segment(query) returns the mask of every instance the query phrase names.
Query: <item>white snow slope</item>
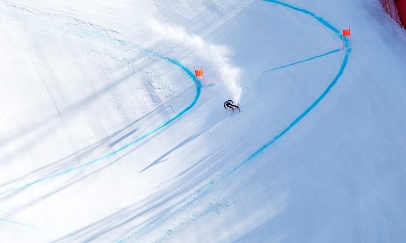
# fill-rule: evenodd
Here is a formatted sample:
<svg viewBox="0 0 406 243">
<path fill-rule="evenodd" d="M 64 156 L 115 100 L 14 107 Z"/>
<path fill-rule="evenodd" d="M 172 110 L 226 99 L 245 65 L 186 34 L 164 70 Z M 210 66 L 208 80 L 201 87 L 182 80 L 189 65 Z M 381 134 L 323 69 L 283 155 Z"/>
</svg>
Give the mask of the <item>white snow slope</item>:
<svg viewBox="0 0 406 243">
<path fill-rule="evenodd" d="M 0 242 L 292 242 L 406 242 L 406 34 L 385 13 L 377 0 L 204 0 L 198 1 L 176 0 L 70 0 L 0 0 Z M 232 98 L 241 105 L 241 113 L 223 109 L 223 101 Z M 206 87 L 195 81 L 194 67 L 204 67 Z M 352 37 L 343 39 L 342 31 L 350 26 Z"/>
</svg>

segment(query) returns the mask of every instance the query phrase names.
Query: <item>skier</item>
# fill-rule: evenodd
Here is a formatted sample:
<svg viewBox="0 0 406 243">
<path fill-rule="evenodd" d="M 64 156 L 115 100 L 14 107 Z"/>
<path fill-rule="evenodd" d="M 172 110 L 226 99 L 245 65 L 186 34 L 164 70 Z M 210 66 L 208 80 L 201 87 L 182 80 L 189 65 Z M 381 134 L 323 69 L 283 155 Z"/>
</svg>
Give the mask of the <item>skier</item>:
<svg viewBox="0 0 406 243">
<path fill-rule="evenodd" d="M 234 105 L 232 100 L 226 100 L 224 103 L 224 107 L 225 109 L 230 108 L 234 111 L 235 107 L 236 109 L 237 107 L 240 112 L 240 109 L 238 105 Z"/>
</svg>

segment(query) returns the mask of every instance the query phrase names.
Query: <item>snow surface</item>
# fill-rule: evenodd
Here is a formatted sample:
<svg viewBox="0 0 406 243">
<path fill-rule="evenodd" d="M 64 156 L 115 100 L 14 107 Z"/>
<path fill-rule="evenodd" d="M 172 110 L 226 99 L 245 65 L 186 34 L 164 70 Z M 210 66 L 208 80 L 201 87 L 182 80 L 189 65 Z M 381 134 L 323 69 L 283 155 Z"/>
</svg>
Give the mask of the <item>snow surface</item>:
<svg viewBox="0 0 406 243">
<path fill-rule="evenodd" d="M 265 0 L 203 0 L 199 1 L 173 0 L 60 1 L 56 0 L 0 0 L 0 236 L 1 242 L 406 242 L 406 111 L 406 33 L 385 14 L 378 1 L 360 0 Z M 241 105 L 241 113 L 223 109 L 223 101 L 231 97 Z M 196 83 L 193 69 L 202 66 L 207 86 Z M 341 31 L 351 26 L 351 39 L 341 37 Z"/>
</svg>

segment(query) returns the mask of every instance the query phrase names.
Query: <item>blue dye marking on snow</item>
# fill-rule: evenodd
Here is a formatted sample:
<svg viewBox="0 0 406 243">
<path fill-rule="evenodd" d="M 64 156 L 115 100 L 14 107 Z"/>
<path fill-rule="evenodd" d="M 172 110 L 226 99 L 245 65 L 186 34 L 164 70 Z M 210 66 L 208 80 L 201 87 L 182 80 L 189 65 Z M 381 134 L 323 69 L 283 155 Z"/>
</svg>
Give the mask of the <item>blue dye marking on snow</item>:
<svg viewBox="0 0 406 243">
<path fill-rule="evenodd" d="M 134 230 L 128 237 L 129 238 L 152 225 L 155 226 L 159 223 L 164 221 L 174 214 L 210 191 L 211 187 L 233 173 L 241 167 L 249 162 L 256 157 L 282 137 L 306 116 L 321 102 L 336 84 L 338 80 L 342 75 L 347 65 L 351 50 L 348 38 L 343 38 L 339 31 L 322 18 L 307 10 L 298 8 L 282 2 L 271 0 L 263 0 L 268 2 L 272 2 L 312 16 L 325 26 L 335 32 L 339 36 L 341 40 L 344 40 L 346 51 L 342 64 L 337 75 L 324 91 L 314 102 L 280 133 L 271 140 L 230 170 L 223 173 L 215 179 L 206 184 L 186 198 L 181 201 L 175 206 L 165 212 L 160 216 L 141 226 Z M 337 52 L 340 50 L 333 50 L 332 52 Z M 123 242 L 126 240 L 124 239 L 118 242 Z"/>
<path fill-rule="evenodd" d="M 196 87 L 196 94 L 194 99 L 191 104 L 174 117 L 170 119 L 160 126 L 130 143 L 125 145 L 124 146 L 101 157 L 88 162 L 80 166 L 74 167 L 70 169 L 41 178 L 21 186 L 17 187 L 1 192 L 0 191 L 0 195 L 2 195 L 15 191 L 26 188 L 44 181 L 57 177 L 61 176 L 79 169 L 93 164 L 108 158 L 122 151 L 140 141 L 157 132 L 165 127 L 182 116 L 194 106 L 197 102 L 200 96 L 201 92 L 202 84 L 199 82 L 195 82 L 195 78 L 193 72 L 179 62 L 171 58 L 155 52 L 151 50 L 142 48 L 142 47 L 129 42 L 114 38 L 111 38 L 115 41 L 117 41 L 123 44 L 131 45 L 133 47 L 164 60 L 168 61 L 173 64 L 182 69 L 195 83 Z M 42 228 L 6 219 L 0 217 L 0 221 L 40 230 L 47 230 Z M 88 30 L 86 31 L 98 35 L 104 35 L 102 32 L 93 30 Z M 4 12 L 1 8 L 0 12 Z M 110 38 L 112 36 L 106 35 Z"/>
<path fill-rule="evenodd" d="M 285 6 L 292 9 L 309 15 L 313 17 L 325 26 L 329 28 L 338 34 L 342 40 L 344 40 L 346 51 L 342 64 L 337 75 L 322 94 L 302 113 L 290 124 L 280 133 L 271 140 L 256 151 L 231 170 L 224 173 L 215 180 L 211 181 L 209 185 L 213 185 L 216 181 L 220 181 L 225 177 L 231 174 L 242 166 L 250 161 L 261 153 L 271 145 L 273 144 L 283 136 L 299 122 L 324 99 L 331 89 L 337 82 L 342 75 L 348 62 L 349 56 L 351 52 L 350 42 L 349 42 L 348 38 L 343 38 L 339 31 L 326 21 L 322 18 L 307 10 L 298 8 L 282 2 L 271 0 L 265 0 L 263 1 L 271 2 Z M 340 50 L 336 50 L 332 52 L 336 52 Z"/>
<path fill-rule="evenodd" d="M 265 0 L 263 1 L 270 2 L 281 5 L 283 6 L 308 15 L 314 18 L 326 27 L 330 29 L 334 32 L 339 36 L 342 41 L 343 37 L 341 34 L 341 32 L 327 21 L 313 13 L 305 9 L 296 7 L 289 4 L 285 3 L 275 0 Z"/>
<path fill-rule="evenodd" d="M 324 99 L 326 95 L 330 92 L 331 88 L 335 85 L 343 73 L 348 62 L 349 55 L 351 52 L 348 39 L 343 37 L 339 31 L 328 22 L 322 18 L 311 12 L 307 10 L 295 7 L 291 5 L 281 2 L 274 0 L 263 0 L 269 2 L 270 2 L 284 6 L 292 9 L 296 11 L 304 13 L 311 16 L 317 20 L 323 25 L 337 33 L 340 39 L 344 40 L 346 51 L 342 64 L 338 73 L 336 76 L 323 93 L 302 113 L 290 124 L 280 133 L 276 136 L 270 141 L 264 145 L 251 155 L 229 171 L 224 173 L 215 180 L 211 181 L 209 185 L 213 185 L 216 182 L 231 174 L 239 168 L 250 161 L 257 156 L 271 145 L 273 144 L 283 136 L 299 122 Z M 339 51 L 338 49 L 331 52 L 330 54 Z M 330 53 L 326 53 L 325 55 Z"/>
<path fill-rule="evenodd" d="M 93 33 L 97 35 L 102 35 L 107 37 L 122 44 L 126 44 L 152 55 L 164 60 L 168 61 L 173 64 L 180 68 L 192 79 L 196 86 L 196 94 L 194 99 L 191 104 L 174 117 L 165 122 L 165 123 L 128 144 L 127 144 L 122 147 L 103 156 L 88 162 L 82 165 L 60 172 L 38 179 L 24 185 L 7 190 L 0 193 L 2 195 L 15 191 L 26 188 L 39 183 L 53 178 L 58 177 L 77 170 L 108 158 L 116 154 L 137 143 L 167 126 L 174 121 L 181 117 L 195 105 L 200 97 L 202 85 L 200 82 L 195 82 L 195 76 L 193 72 L 179 62 L 171 58 L 155 52 L 151 50 L 143 48 L 140 46 L 124 40 L 113 38 L 109 35 L 103 33 L 98 30 L 90 29 L 84 30 L 89 33 Z M 4 12 L 1 8 L 0 11 Z"/>
<path fill-rule="evenodd" d="M 341 39 L 344 40 L 346 51 L 342 64 L 337 75 L 322 94 L 302 113 L 290 124 L 280 133 L 276 136 L 270 141 L 264 145 L 239 164 L 235 166 L 230 170 L 221 174 L 218 178 L 214 180 L 209 183 L 210 186 L 230 175 L 242 166 L 247 163 L 253 159 L 278 140 L 282 137 L 299 122 L 325 98 L 332 88 L 337 82 L 342 75 L 348 62 L 349 56 L 351 52 L 350 42 L 347 38 L 343 38 L 339 31 L 326 21 L 320 17 L 317 16 L 313 13 L 307 10 L 298 8 L 278 1 L 270 0 L 265 0 L 263 1 L 271 2 L 282 5 L 297 11 L 305 13 L 317 19 L 321 23 L 327 27 L 338 33 Z M 332 52 L 336 52 L 340 50 L 336 50 Z M 208 189 L 207 185 L 205 189 Z M 207 190 L 203 191 L 206 192 Z"/>
<path fill-rule="evenodd" d="M 21 226 L 32 228 L 35 229 L 44 230 L 46 230 L 35 226 L 33 226 L 29 225 L 14 221 L 6 219 L 0 218 L 0 221 L 9 223 L 14 224 Z"/>
<path fill-rule="evenodd" d="M 185 114 L 188 111 L 196 104 L 200 96 L 202 86 L 200 82 L 195 82 L 195 77 L 193 72 L 179 62 L 171 58 L 152 51 L 153 50 L 143 49 L 136 45 L 132 45 L 142 50 L 159 58 L 166 60 L 182 69 L 196 84 L 196 94 L 194 99 L 191 104 L 175 116 L 167 121 L 163 124 L 151 131 L 145 134 L 132 142 L 125 145 L 118 149 L 107 154 L 103 156 L 88 162 L 82 165 L 57 173 L 48 176 L 31 182 L 24 185 L 7 190 L 0 193 L 0 195 L 6 194 L 15 191 L 26 188 L 39 183 L 53 178 L 58 177 L 77 170 L 108 158 L 116 154 L 137 143 L 162 129 Z"/>
<path fill-rule="evenodd" d="M 322 57 L 335 53 L 341 51 L 341 49 L 337 49 L 332 51 L 316 56 L 300 61 L 296 62 L 286 65 L 275 68 L 266 71 L 264 72 L 268 72 L 284 68 L 299 64 L 305 62 L 309 61 Z"/>
<path fill-rule="evenodd" d="M 321 102 L 330 91 L 331 89 L 337 82 L 343 73 L 346 66 L 348 62 L 349 55 L 351 51 L 351 48 L 347 48 L 345 56 L 343 62 L 340 69 L 338 73 L 334 79 L 327 88 L 309 107 L 301 114 L 287 127 L 279 134 L 266 144 L 264 145 L 254 153 L 233 169 L 233 171 L 240 167 L 258 155 L 271 145 L 273 144 L 284 135 L 300 121 L 313 109 Z"/>
</svg>

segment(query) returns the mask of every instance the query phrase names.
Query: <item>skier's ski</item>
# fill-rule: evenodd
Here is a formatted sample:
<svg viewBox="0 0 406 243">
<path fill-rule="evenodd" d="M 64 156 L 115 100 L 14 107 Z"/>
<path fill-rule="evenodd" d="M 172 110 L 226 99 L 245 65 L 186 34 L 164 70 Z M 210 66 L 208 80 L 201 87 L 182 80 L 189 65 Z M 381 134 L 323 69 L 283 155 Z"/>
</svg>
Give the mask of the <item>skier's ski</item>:
<svg viewBox="0 0 406 243">
<path fill-rule="evenodd" d="M 231 115 L 233 115 L 235 110 L 238 109 L 239 110 L 239 113 L 242 111 L 240 110 L 239 106 L 237 106 L 237 108 L 232 110 L 232 114 Z M 238 104 L 237 104 L 238 105 Z"/>
</svg>

